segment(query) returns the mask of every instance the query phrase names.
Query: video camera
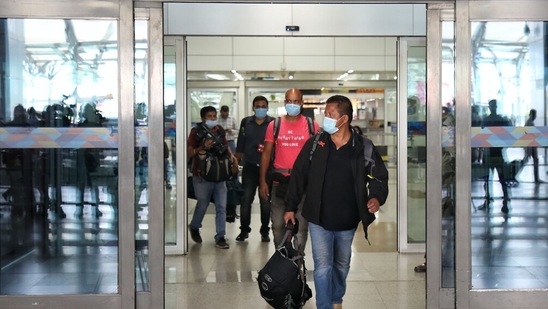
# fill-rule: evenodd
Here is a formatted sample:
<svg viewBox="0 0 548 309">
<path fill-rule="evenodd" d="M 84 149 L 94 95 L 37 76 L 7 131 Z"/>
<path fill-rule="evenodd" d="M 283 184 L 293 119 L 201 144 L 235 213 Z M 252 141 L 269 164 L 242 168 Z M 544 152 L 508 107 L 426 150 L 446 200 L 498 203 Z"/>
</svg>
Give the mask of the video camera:
<svg viewBox="0 0 548 309">
<path fill-rule="evenodd" d="M 214 142 L 210 149 L 207 151 L 209 152 L 216 156 L 219 156 L 224 154 L 227 150 L 228 146 L 220 141 L 211 131 L 201 125 L 197 127 L 196 134 L 197 139 L 201 144 L 202 140 L 204 142 L 207 140 L 211 140 Z"/>
</svg>

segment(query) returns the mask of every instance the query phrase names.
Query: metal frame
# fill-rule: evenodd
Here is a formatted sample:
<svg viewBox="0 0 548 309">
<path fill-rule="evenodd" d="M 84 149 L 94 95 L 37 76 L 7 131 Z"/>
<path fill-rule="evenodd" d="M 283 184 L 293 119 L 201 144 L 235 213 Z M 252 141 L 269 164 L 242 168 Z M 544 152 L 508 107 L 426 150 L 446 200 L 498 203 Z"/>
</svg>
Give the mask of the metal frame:
<svg viewBox="0 0 548 309">
<path fill-rule="evenodd" d="M 149 14 L 148 32 L 149 52 L 149 81 L 148 85 L 149 103 L 149 175 L 149 215 L 148 219 L 149 233 L 149 260 L 155 263 L 148 263 L 150 278 L 149 276 L 150 305 L 146 308 L 164 308 L 164 260 L 164 246 L 165 242 L 164 231 L 164 197 L 164 149 L 163 145 L 164 139 L 163 61 L 163 23 L 161 7 L 146 9 Z"/>
<path fill-rule="evenodd" d="M 426 176 L 428 180 L 426 184 L 427 199 L 426 204 L 427 218 L 426 237 L 427 241 L 426 252 L 426 259 L 428 263 L 427 281 L 426 282 L 427 308 L 451 308 L 454 301 L 454 295 L 441 293 L 442 278 L 441 269 L 441 249 L 442 211 L 440 205 L 442 199 L 441 194 L 441 185 L 442 181 L 441 168 L 442 141 L 441 134 L 442 130 L 441 111 L 441 55 L 442 51 L 441 10 L 429 5 L 427 13 L 427 117 L 427 132 L 428 136 L 426 144 L 427 150 L 427 165 Z"/>
</svg>

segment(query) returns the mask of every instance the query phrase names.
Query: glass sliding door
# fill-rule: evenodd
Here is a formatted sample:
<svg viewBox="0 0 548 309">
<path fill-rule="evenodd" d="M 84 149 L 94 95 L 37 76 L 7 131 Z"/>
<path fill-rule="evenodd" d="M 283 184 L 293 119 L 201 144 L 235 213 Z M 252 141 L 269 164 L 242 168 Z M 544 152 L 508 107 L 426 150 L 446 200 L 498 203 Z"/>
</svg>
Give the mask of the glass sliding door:
<svg viewBox="0 0 548 309">
<path fill-rule="evenodd" d="M 546 176 L 546 155 L 544 147 L 548 146 L 547 139 L 545 86 L 547 82 L 544 72 L 546 67 L 546 22 L 515 21 L 511 22 L 471 22 L 471 28 L 473 49 L 471 102 L 472 106 L 472 206 L 471 226 L 472 268 L 472 289 L 542 289 L 548 287 L 546 272 L 548 268 L 548 231 L 545 224 L 548 219 L 548 186 L 545 182 Z"/>
<path fill-rule="evenodd" d="M 0 24 L 3 29 L 1 61 L 6 70 L 1 82 L 4 95 L 0 96 L 0 117 L 2 124 L 0 131 L 0 267 L 0 295 L 93 294 L 119 294 L 118 253 L 118 148 L 117 138 L 118 116 L 118 33 L 116 20 L 39 19 L 1 19 Z"/>
</svg>

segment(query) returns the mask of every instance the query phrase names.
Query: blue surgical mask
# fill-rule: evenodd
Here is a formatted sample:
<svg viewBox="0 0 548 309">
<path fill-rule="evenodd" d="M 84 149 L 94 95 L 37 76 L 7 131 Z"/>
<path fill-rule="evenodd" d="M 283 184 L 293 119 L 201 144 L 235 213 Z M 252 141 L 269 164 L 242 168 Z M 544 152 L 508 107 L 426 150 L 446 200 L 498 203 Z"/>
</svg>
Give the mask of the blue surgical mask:
<svg viewBox="0 0 548 309">
<path fill-rule="evenodd" d="M 261 119 L 265 118 L 267 115 L 268 109 L 266 108 L 256 108 L 255 111 L 255 117 Z"/>
<path fill-rule="evenodd" d="M 206 120 L 205 123 L 206 127 L 208 127 L 210 129 L 215 128 L 213 127 L 217 126 L 218 122 L 217 120 Z"/>
<path fill-rule="evenodd" d="M 329 134 L 332 134 L 338 131 L 339 129 L 336 125 L 337 121 L 341 119 L 342 117 L 338 119 L 328 118 L 330 117 L 324 117 L 323 124 L 323 130 Z"/>
<path fill-rule="evenodd" d="M 301 110 L 301 105 L 289 103 L 287 104 L 285 104 L 285 108 L 288 116 L 296 116 L 300 114 Z"/>
</svg>

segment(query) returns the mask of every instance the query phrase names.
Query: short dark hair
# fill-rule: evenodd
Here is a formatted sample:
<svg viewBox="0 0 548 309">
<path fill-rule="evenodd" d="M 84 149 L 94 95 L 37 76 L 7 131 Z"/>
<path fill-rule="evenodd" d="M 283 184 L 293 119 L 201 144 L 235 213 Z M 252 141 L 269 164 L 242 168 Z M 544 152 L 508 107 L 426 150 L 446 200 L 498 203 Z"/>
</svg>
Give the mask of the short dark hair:
<svg viewBox="0 0 548 309">
<path fill-rule="evenodd" d="M 200 114 L 201 118 L 204 119 L 207 113 L 211 112 L 212 111 L 217 112 L 216 108 L 212 106 L 206 106 L 202 108 L 201 107 Z"/>
<path fill-rule="evenodd" d="M 337 104 L 337 108 L 338 112 L 342 115 L 348 115 L 348 124 L 350 125 L 351 122 L 353 117 L 353 108 L 350 99 L 345 96 L 339 95 L 334 95 L 327 99 L 326 104 L 330 104 L 333 103 Z"/>
<path fill-rule="evenodd" d="M 261 96 L 257 96 L 253 99 L 252 104 L 253 108 L 254 107 L 256 102 L 263 101 L 265 101 L 267 105 L 267 107 L 269 103 L 266 97 L 259 95 Z"/>
<path fill-rule="evenodd" d="M 227 112 L 229 111 L 229 107 L 227 105 L 223 105 L 222 107 L 221 105 L 220 111 L 223 112 Z"/>
</svg>

